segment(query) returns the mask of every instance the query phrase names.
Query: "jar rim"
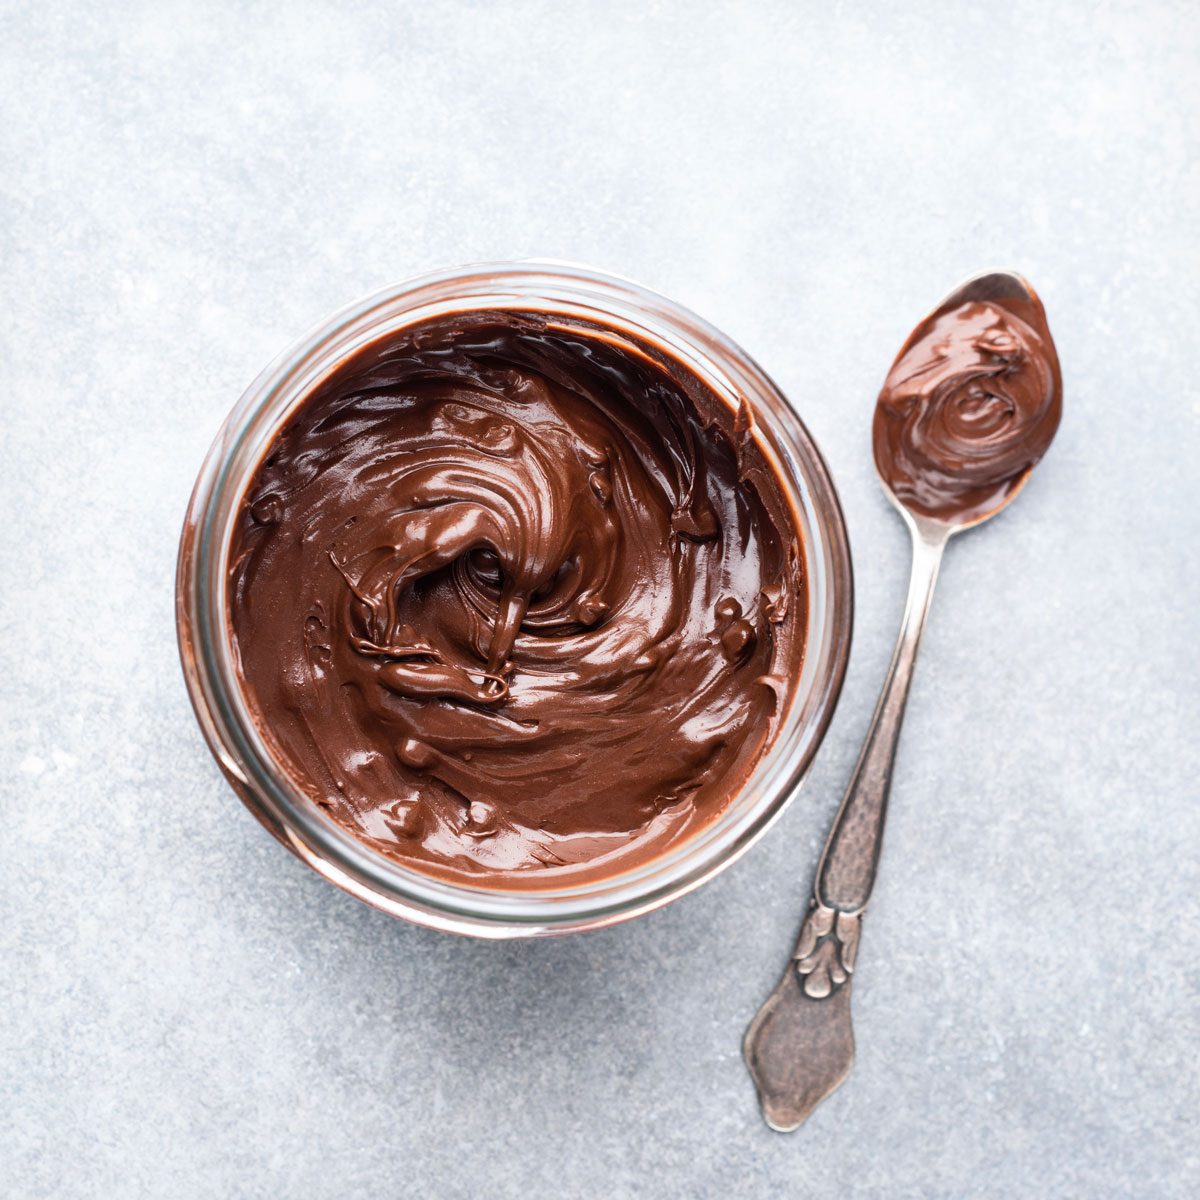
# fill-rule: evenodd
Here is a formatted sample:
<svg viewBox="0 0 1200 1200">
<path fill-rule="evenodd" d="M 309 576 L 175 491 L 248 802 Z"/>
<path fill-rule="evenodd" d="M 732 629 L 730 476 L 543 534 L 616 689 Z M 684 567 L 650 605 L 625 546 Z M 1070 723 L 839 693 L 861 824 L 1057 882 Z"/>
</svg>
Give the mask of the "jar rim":
<svg viewBox="0 0 1200 1200">
<path fill-rule="evenodd" d="M 329 316 L 278 356 L 246 390 L 221 427 L 197 477 L 181 535 L 175 605 L 180 653 L 190 697 L 209 747 L 242 801 L 274 835 L 323 876 L 373 906 L 431 928 L 486 937 L 534 936 L 601 927 L 650 911 L 696 888 L 740 857 L 792 800 L 828 727 L 844 679 L 853 621 L 853 579 L 845 522 L 832 479 L 815 441 L 779 388 L 741 347 L 688 309 L 635 283 L 591 268 L 547 259 L 473 264 L 426 273 L 377 291 Z M 562 313 L 640 336 L 674 356 L 735 411 L 743 400 L 752 412 L 759 444 L 786 492 L 799 528 L 809 600 L 801 674 L 774 738 L 717 819 L 638 868 L 565 887 L 503 890 L 448 882 L 410 868 L 374 850 L 300 794 L 257 727 L 237 675 L 227 616 L 228 552 L 238 506 L 264 448 L 317 384 L 365 344 L 440 315 L 469 310 L 501 309 Z"/>
</svg>

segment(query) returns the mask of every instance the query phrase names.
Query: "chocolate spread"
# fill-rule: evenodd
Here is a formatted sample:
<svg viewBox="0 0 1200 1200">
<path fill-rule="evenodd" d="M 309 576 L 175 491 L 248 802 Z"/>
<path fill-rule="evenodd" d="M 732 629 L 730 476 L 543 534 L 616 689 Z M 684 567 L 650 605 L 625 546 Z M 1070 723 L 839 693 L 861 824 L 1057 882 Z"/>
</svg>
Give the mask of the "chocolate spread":
<svg viewBox="0 0 1200 1200">
<path fill-rule="evenodd" d="M 718 818 L 768 745 L 794 687 L 803 653 L 806 595 L 795 516 L 763 455 L 746 405 L 735 412 L 663 348 L 586 320 L 530 312 L 476 311 L 416 325 L 357 352 L 300 404 L 271 443 L 244 497 L 230 553 L 230 621 L 244 692 L 257 723 L 299 788 L 358 837 L 404 864 L 455 882 L 511 888 L 564 885 L 637 867 Z"/>
<path fill-rule="evenodd" d="M 905 506 L 926 516 L 957 523 L 977 521 L 997 510 L 1022 483 L 1049 446 L 1060 421 L 1062 384 L 1059 363 L 1041 302 L 1034 298 L 968 302 L 933 314 L 915 329 L 893 364 L 877 403 L 873 428 L 874 455 L 878 470 L 891 491 Z"/>
</svg>

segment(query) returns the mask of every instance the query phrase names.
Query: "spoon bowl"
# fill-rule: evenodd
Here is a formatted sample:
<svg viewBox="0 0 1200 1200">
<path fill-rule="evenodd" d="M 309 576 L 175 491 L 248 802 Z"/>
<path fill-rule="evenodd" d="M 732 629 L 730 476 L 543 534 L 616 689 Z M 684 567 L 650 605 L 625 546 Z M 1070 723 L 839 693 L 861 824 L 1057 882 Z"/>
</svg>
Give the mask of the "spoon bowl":
<svg viewBox="0 0 1200 1200">
<path fill-rule="evenodd" d="M 998 270 L 979 274 L 965 281 L 950 293 L 916 326 L 897 357 L 902 356 L 911 346 L 921 331 L 942 316 L 967 304 L 1016 302 L 1022 305 L 1042 307 L 1040 298 L 1026 279 L 1015 271 Z M 993 507 L 968 519 L 947 522 L 925 516 L 909 508 L 893 491 L 883 473 L 877 470 L 878 477 L 886 495 L 914 534 L 933 541 L 940 535 L 945 540 L 957 533 L 984 523 L 1006 508 L 1024 487 L 1032 471 L 1031 465 L 1017 477 L 1004 497 Z"/>
</svg>

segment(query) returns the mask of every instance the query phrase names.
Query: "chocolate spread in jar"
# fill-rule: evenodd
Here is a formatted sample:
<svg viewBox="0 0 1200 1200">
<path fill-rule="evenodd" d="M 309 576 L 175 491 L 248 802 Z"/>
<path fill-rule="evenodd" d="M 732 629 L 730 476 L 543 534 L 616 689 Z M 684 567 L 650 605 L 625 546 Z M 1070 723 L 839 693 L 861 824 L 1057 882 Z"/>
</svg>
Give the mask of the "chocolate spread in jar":
<svg viewBox="0 0 1200 1200">
<path fill-rule="evenodd" d="M 889 372 L 878 401 L 873 428 L 874 456 L 880 474 L 897 499 L 917 513 L 958 524 L 976 521 L 997 510 L 1022 483 L 1049 446 L 1061 417 L 1062 378 L 1056 351 L 1039 299 L 1012 299 L 967 302 L 949 310 L 935 312 L 913 331 Z"/>
<path fill-rule="evenodd" d="M 395 333 L 357 353 L 307 397 L 276 435 L 244 496 L 230 554 L 230 622 L 243 688 L 256 722 L 299 788 L 356 836 L 403 864 L 454 882 L 511 888 L 557 886 L 612 874 L 646 862 L 718 818 L 770 743 L 800 674 L 807 599 L 796 519 L 782 487 L 765 461 L 745 405 L 736 412 L 662 349 L 585 321 L 530 312 L 478 311 L 442 318 Z"/>
</svg>

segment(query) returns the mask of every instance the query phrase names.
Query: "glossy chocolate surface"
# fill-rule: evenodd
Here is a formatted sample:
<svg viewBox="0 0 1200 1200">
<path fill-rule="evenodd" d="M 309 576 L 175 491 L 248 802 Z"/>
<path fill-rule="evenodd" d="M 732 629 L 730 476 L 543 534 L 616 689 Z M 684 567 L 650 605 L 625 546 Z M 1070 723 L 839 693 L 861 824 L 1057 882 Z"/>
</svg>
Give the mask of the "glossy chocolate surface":
<svg viewBox="0 0 1200 1200">
<path fill-rule="evenodd" d="M 911 334 L 888 375 L 878 401 L 873 428 L 874 457 L 880 474 L 900 503 L 922 515 L 955 523 L 973 522 L 991 514 L 1010 497 L 1048 448 L 1061 418 L 1062 382 L 1057 353 L 1039 300 L 1010 298 L 1002 300 L 973 301 L 933 313 Z"/>
<path fill-rule="evenodd" d="M 806 594 L 796 520 L 780 484 L 767 466 L 745 405 L 735 412 L 662 349 L 581 319 L 497 310 L 442 317 L 360 350 L 301 404 L 275 438 L 246 493 L 231 550 L 229 619 L 245 693 L 256 721 L 304 792 L 359 837 L 405 864 L 452 881 L 504 887 L 562 886 L 636 867 L 717 819 L 759 759 L 794 688 L 803 653 Z"/>
</svg>

